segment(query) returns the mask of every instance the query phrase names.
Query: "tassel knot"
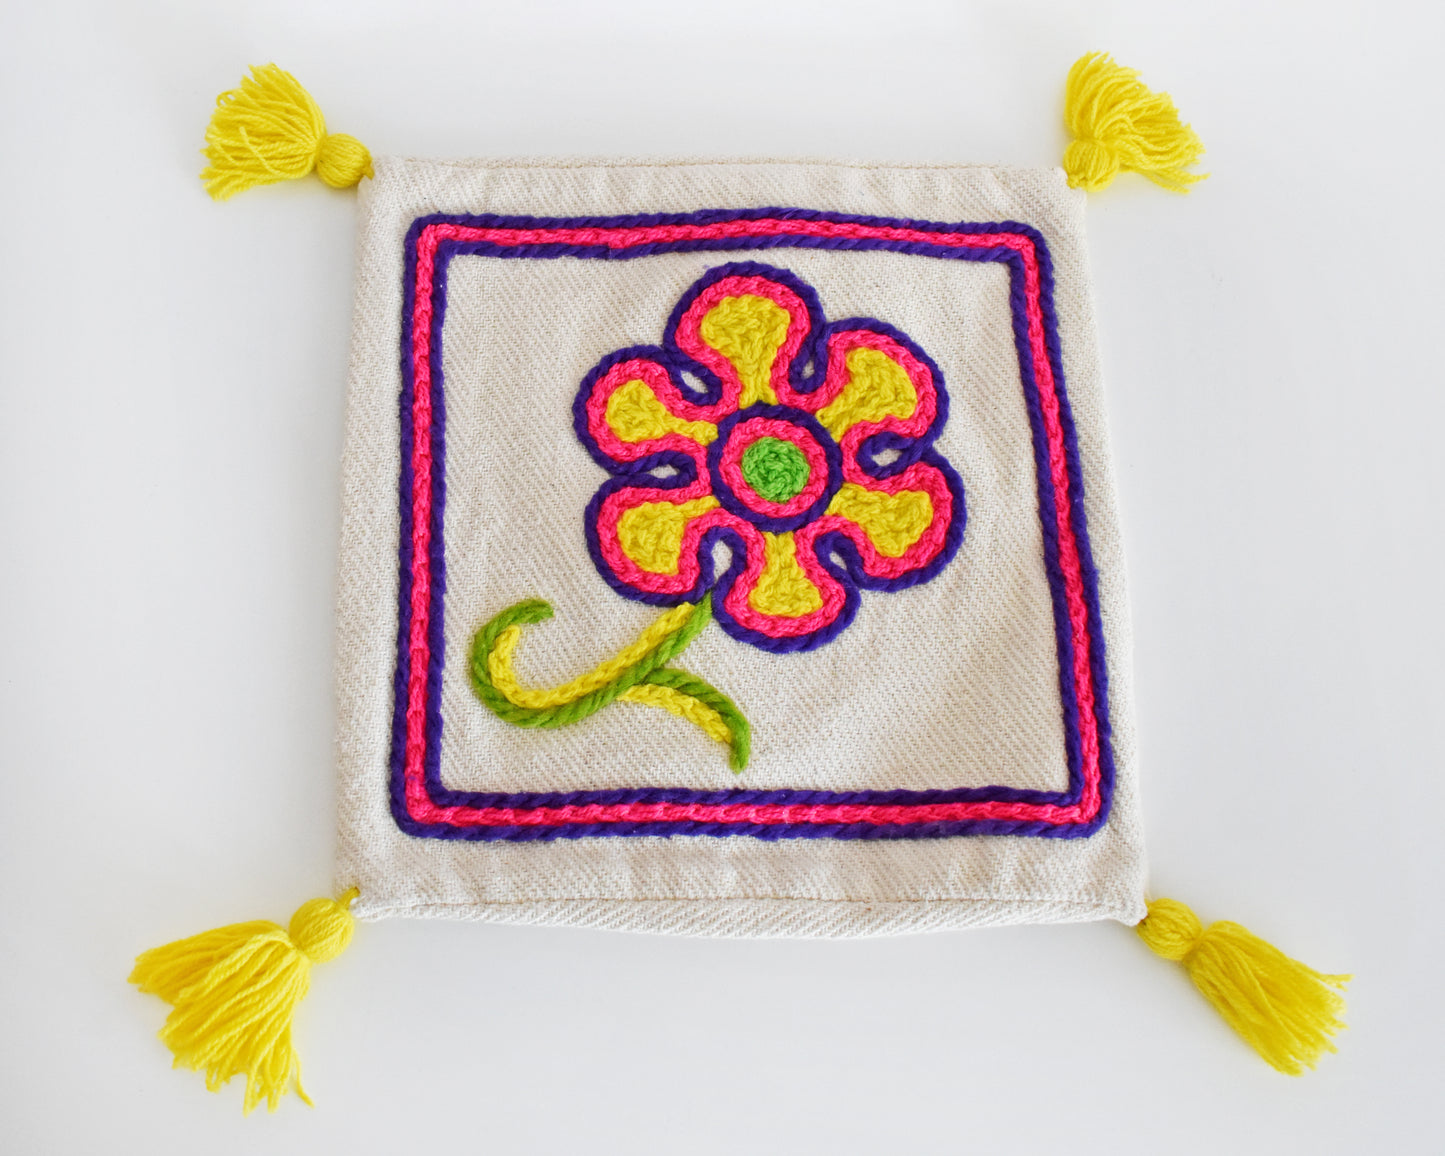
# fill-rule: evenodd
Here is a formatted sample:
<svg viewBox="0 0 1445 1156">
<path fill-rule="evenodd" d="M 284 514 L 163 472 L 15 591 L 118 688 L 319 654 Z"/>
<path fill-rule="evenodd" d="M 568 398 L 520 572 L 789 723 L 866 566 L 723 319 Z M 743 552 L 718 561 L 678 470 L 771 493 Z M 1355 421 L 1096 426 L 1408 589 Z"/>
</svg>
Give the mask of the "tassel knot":
<svg viewBox="0 0 1445 1156">
<path fill-rule="evenodd" d="M 1221 920 L 1205 927 L 1188 906 L 1168 898 L 1150 901 L 1146 918 L 1135 929 L 1150 949 L 1161 957 L 1181 963 L 1197 988 L 1234 1030 L 1277 1070 L 1295 1076 L 1315 1067 L 1325 1053 L 1337 1050 L 1331 1038 L 1342 1029 L 1345 1002 L 1340 992 L 1351 976 L 1323 974 L 1291 958 L 1236 923 Z"/>
<path fill-rule="evenodd" d="M 355 921 L 346 906 L 331 898 L 319 898 L 308 901 L 297 910 L 289 923 L 288 934 L 295 947 L 314 963 L 325 963 L 340 955 L 349 944 L 354 933 Z"/>
<path fill-rule="evenodd" d="M 317 151 L 315 165 L 317 174 L 326 184 L 339 189 L 354 187 L 364 177 L 371 177 L 373 173 L 370 151 L 356 138 L 344 133 L 329 133 L 322 137 Z"/>
<path fill-rule="evenodd" d="M 1068 174 L 1071 186 L 1093 191 L 1107 187 L 1120 172 L 1121 162 L 1117 154 L 1105 145 L 1091 139 L 1077 139 L 1068 144 L 1062 165 Z"/>
<path fill-rule="evenodd" d="M 1182 963 L 1198 945 L 1204 933 L 1203 924 L 1189 907 L 1182 903 L 1169 899 L 1159 899 L 1149 904 L 1147 918 L 1135 928 L 1150 950 L 1163 958 Z"/>
</svg>

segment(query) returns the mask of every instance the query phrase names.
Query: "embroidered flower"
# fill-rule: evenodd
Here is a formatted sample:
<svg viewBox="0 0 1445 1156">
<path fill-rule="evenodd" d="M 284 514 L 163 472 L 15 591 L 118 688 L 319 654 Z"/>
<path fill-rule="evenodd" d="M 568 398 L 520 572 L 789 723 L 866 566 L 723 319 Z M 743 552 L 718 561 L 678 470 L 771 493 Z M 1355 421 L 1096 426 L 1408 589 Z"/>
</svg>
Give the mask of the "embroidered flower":
<svg viewBox="0 0 1445 1156">
<path fill-rule="evenodd" d="M 729 635 L 771 651 L 808 650 L 830 641 L 853 620 L 862 590 L 896 591 L 932 579 L 960 548 L 965 520 L 964 490 L 956 471 L 931 447 L 948 416 L 942 373 L 922 349 L 895 328 L 871 318 L 825 322 L 815 290 L 786 270 L 743 262 L 711 270 L 683 295 L 667 324 L 662 347 L 631 347 L 608 355 L 584 378 L 574 404 L 575 431 L 596 461 L 612 475 L 590 501 L 585 518 L 589 550 L 602 577 L 625 597 L 665 607 L 698 601 L 710 590 L 714 614 Z M 732 558 L 721 575 L 715 572 L 714 547 L 724 542 Z"/>
</svg>

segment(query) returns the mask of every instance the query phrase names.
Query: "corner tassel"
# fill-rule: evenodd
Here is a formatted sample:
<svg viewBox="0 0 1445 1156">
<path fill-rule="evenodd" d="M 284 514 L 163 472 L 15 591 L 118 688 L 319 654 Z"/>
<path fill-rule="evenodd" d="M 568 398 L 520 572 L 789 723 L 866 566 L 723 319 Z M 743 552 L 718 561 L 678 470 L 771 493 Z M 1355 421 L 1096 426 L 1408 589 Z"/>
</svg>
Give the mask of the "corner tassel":
<svg viewBox="0 0 1445 1156">
<path fill-rule="evenodd" d="M 1340 1020 L 1346 1003 L 1339 991 L 1352 976 L 1323 974 L 1289 957 L 1234 922 L 1214 922 L 1205 929 L 1190 907 L 1168 898 L 1148 903 L 1148 915 L 1135 929 L 1154 954 L 1182 963 L 1195 985 L 1236 1032 L 1277 1070 L 1295 1077 L 1314 1067 L 1326 1052 L 1336 1052 L 1332 1037 L 1346 1026 Z"/>
<path fill-rule="evenodd" d="M 1065 122 L 1074 139 L 1066 150 L 1063 163 L 1070 186 L 1092 192 L 1106 188 L 1120 171 L 1136 171 L 1167 190 L 1183 193 L 1206 175 L 1186 171 L 1206 150 L 1191 127 L 1182 123 L 1171 96 L 1153 92 L 1138 81 L 1139 72 L 1116 64 L 1108 53 L 1086 53 L 1072 66 L 1066 82 Z"/>
<path fill-rule="evenodd" d="M 252 67 L 251 76 L 243 79 L 239 88 L 221 94 L 205 136 L 208 165 L 201 175 L 207 191 L 217 201 L 254 187 L 304 177 L 314 168 L 323 181 L 336 188 L 349 188 L 374 175 L 369 150 L 353 136 L 327 133 L 323 115 L 311 95 L 292 75 L 273 64 Z"/>
<path fill-rule="evenodd" d="M 205 1071 L 207 1090 L 218 1091 L 235 1075 L 246 1076 L 244 1111 L 248 1114 L 263 1098 L 272 1112 L 292 1083 L 303 1102 L 312 1104 L 300 1083 L 300 1066 L 291 1041 L 291 1024 L 295 1009 L 309 989 L 311 964 L 329 961 L 345 951 L 356 924 L 348 909 L 358 893 L 354 888 L 339 899 L 319 898 L 305 903 L 294 914 L 287 930 L 268 920 L 233 924 L 150 950 L 139 956 L 128 981 L 174 1005 L 159 1036 L 176 1057 L 173 1066 Z"/>
</svg>

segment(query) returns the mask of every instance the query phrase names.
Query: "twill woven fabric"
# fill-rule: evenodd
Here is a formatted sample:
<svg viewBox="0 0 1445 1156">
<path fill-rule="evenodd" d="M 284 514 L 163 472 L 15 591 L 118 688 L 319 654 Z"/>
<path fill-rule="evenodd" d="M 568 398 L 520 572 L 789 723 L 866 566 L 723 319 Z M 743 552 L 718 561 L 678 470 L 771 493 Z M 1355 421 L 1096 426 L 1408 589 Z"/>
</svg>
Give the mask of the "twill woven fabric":
<svg viewBox="0 0 1445 1156">
<path fill-rule="evenodd" d="M 990 924 L 1142 919 L 1145 909 L 1126 588 L 1079 193 L 1058 170 L 756 162 L 436 162 L 374 157 L 375 179 L 363 181 L 345 456 L 338 620 L 339 888 L 358 887 L 357 918 L 414 915 L 719 935 L 860 936 Z M 484 706 L 475 684 L 473 638 L 508 607 L 543 599 L 554 613 L 506 637 L 516 681 L 529 689 L 565 685 L 627 649 L 672 608 L 711 592 L 710 614 L 621 692 L 563 726 L 511 722 Z M 588 393 L 612 365 L 664 380 L 692 339 L 687 305 L 733 284 L 751 310 L 729 352 L 744 378 L 743 414 L 664 415 L 634 381 L 611 411 Z M 606 496 L 642 485 L 679 486 L 712 462 L 757 486 L 763 498 L 714 487 L 646 523 L 604 520 Z M 803 343 L 788 386 L 788 324 L 828 336 L 857 377 L 881 365 L 883 401 L 848 399 L 829 409 L 810 399 L 828 350 Z M 667 430 L 674 456 L 644 475 L 588 436 L 588 415 Z M 849 423 L 888 412 L 899 390 L 935 414 L 909 434 L 849 442 Z M 917 478 L 905 502 L 864 494 L 844 476 L 855 458 L 881 477 Z M 936 801 L 926 821 L 858 819 L 880 808 Z M 1031 799 L 1098 800 L 1077 823 Z M 739 716 L 751 727 L 745 768 L 724 749 Z M 571 828 L 535 824 L 565 805 L 579 816 Z M 763 570 L 751 595 L 742 561 L 753 549 Z M 431 283 L 425 262 L 436 243 L 448 247 Z M 975 249 L 959 260 L 945 247 L 966 234 Z M 675 593 L 698 566 L 694 598 Z M 1041 404 L 1021 383 L 1044 377 Z"/>
</svg>

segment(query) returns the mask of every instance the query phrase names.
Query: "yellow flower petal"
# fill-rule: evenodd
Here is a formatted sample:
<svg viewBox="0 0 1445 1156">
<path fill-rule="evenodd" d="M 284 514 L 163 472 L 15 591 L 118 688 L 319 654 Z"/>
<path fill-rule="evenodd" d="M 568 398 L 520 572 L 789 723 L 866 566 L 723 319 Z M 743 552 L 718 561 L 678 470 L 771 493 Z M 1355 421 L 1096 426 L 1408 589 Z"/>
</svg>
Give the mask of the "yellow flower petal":
<svg viewBox="0 0 1445 1156">
<path fill-rule="evenodd" d="M 903 490 L 893 495 L 871 490 L 852 483 L 844 483 L 830 504 L 826 513 L 847 518 L 862 527 L 879 553 L 889 557 L 900 557 L 907 552 L 929 527 L 934 517 L 933 501 L 927 492 Z"/>
<path fill-rule="evenodd" d="M 717 437 L 717 428 L 710 423 L 686 421 L 669 412 L 653 391 L 642 380 L 632 380 L 618 387 L 608 399 L 605 414 L 606 421 L 622 441 L 634 443 L 660 438 L 669 433 L 681 434 L 703 445 L 709 445 Z"/>
<path fill-rule="evenodd" d="M 775 534 L 764 531 L 765 551 L 765 567 L 748 599 L 753 609 L 768 616 L 797 618 L 815 612 L 824 605 L 821 594 L 798 563 L 793 532 Z"/>
<path fill-rule="evenodd" d="M 644 503 L 624 511 L 619 517 L 617 531 L 619 544 L 624 553 L 642 569 L 653 573 L 673 575 L 678 572 L 683 535 L 689 522 L 701 514 L 718 506 L 718 499 L 708 496 L 677 504 L 663 501 Z"/>
<path fill-rule="evenodd" d="M 848 429 L 861 422 L 876 422 L 890 416 L 906 419 L 914 415 L 918 402 L 917 393 L 909 376 L 900 364 L 878 350 L 862 347 L 850 351 L 844 360 L 849 374 L 848 382 L 835 400 L 816 414 L 817 420 L 840 442 Z"/>
<path fill-rule="evenodd" d="M 706 314 L 699 327 L 699 334 L 704 342 L 725 356 L 737 370 L 742 386 L 739 409 L 760 402 L 776 405 L 777 399 L 771 387 L 771 372 L 778 351 L 786 338 L 791 319 L 787 311 L 768 298 L 752 295 L 724 298 Z"/>
</svg>

